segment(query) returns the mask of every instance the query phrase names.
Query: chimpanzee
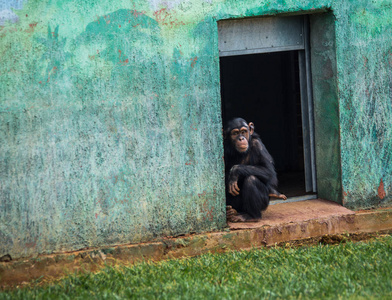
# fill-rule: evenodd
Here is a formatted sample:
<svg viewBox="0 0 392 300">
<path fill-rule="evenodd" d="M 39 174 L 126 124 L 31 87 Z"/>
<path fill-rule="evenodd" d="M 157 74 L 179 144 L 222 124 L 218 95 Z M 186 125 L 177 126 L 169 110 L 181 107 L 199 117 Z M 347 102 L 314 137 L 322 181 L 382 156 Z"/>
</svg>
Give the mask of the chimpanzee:
<svg viewBox="0 0 392 300">
<path fill-rule="evenodd" d="M 224 152 L 227 192 L 226 190 L 227 217 L 228 221 L 235 222 L 251 222 L 260 220 L 262 216 L 262 212 L 268 207 L 270 197 L 278 198 L 286 200 L 288 198 L 277 191 L 278 182 L 273 160 L 271 156 L 262 142 L 258 134 L 254 132 L 254 125 L 251 121 L 249 124 L 242 118 L 235 118 L 228 122 L 224 132 Z"/>
</svg>

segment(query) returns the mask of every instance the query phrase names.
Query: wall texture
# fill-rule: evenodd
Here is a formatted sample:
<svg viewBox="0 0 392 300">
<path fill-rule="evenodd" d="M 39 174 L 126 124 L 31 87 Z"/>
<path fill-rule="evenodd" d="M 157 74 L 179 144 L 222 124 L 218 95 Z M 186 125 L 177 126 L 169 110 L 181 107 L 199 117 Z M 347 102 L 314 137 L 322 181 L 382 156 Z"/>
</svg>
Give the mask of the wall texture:
<svg viewBox="0 0 392 300">
<path fill-rule="evenodd" d="M 340 120 L 343 195 L 346 206 L 352 208 L 364 208 L 391 205 L 392 165 L 392 123 L 391 119 L 392 109 L 392 1 L 366 1 L 344 1 L 337 14 L 337 50 L 340 105 Z"/>
<path fill-rule="evenodd" d="M 108 0 L 104 1 L 12 0 L 0 5 L 0 256 L 8 253 L 15 257 L 94 246 L 145 241 L 161 236 L 220 229 L 225 227 L 223 154 L 221 131 L 218 39 L 216 22 L 220 19 L 249 17 L 285 13 L 313 13 L 331 9 L 334 16 L 336 40 L 336 61 L 340 131 L 341 180 L 343 202 L 347 207 L 356 208 L 391 205 L 392 104 L 392 1 L 260 0 L 237 1 L 201 0 Z"/>
</svg>

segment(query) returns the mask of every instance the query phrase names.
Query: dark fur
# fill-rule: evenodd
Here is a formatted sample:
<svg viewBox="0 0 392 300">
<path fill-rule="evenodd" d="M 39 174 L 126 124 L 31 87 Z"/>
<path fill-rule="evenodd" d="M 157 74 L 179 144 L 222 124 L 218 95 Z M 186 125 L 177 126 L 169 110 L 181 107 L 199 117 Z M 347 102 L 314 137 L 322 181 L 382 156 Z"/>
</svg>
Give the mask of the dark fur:
<svg viewBox="0 0 392 300">
<path fill-rule="evenodd" d="M 230 137 L 230 133 L 233 129 L 241 126 L 242 122 L 248 124 L 244 119 L 237 118 L 228 122 L 224 132 L 225 136 L 224 140 L 226 184 L 237 180 L 240 190 L 239 195 L 235 196 L 231 195 L 226 188 L 226 199 L 227 205 L 230 205 L 240 213 L 245 213 L 254 218 L 261 218 L 261 211 L 265 210 L 269 204 L 269 193 L 278 193 L 277 188 L 278 182 L 273 160 L 257 133 L 253 133 L 248 140 L 249 146 L 247 151 L 243 153 L 237 151 Z"/>
</svg>

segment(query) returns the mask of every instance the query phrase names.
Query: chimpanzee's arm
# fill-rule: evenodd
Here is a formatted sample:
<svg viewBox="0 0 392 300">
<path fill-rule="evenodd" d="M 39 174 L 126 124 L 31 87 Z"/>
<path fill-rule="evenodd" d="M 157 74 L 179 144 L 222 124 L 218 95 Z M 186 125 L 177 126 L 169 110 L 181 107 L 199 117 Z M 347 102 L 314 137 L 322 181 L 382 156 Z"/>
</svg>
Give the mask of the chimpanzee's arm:
<svg viewBox="0 0 392 300">
<path fill-rule="evenodd" d="M 274 171 L 266 167 L 261 166 L 243 165 L 239 164 L 241 165 L 235 165 L 231 168 L 230 172 L 229 181 L 237 181 L 241 177 L 255 176 L 256 177 L 264 183 L 267 183 L 271 181 L 271 176 L 276 176 Z"/>
<path fill-rule="evenodd" d="M 229 180 L 228 184 L 229 192 L 231 195 L 235 196 L 239 195 L 240 190 L 238 186 L 238 179 L 241 177 L 255 176 L 261 181 L 266 184 L 268 184 L 272 181 L 274 181 L 274 177 L 276 177 L 276 173 L 275 173 L 274 169 L 270 169 L 266 167 L 259 166 L 245 165 L 234 165 L 230 171 Z"/>
</svg>

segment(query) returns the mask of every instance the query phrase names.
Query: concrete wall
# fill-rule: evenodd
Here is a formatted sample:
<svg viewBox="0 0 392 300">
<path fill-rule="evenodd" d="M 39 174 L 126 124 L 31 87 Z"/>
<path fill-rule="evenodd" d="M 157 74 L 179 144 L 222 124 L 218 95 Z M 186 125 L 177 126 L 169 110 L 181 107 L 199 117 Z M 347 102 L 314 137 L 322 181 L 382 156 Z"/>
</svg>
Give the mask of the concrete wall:
<svg viewBox="0 0 392 300">
<path fill-rule="evenodd" d="M 346 206 L 352 208 L 365 208 L 391 205 L 392 163 L 392 124 L 391 120 L 392 106 L 392 6 L 391 1 L 345 1 L 337 14 L 337 53 L 338 65 L 341 147 L 343 196 Z"/>
<path fill-rule="evenodd" d="M 332 174 L 342 187 L 342 201 L 347 207 L 356 208 L 391 205 L 392 166 L 390 160 L 392 151 L 391 92 L 392 71 L 392 5 L 390 1 L 345 1 L 251 0 L 247 1 L 185 0 L 164 1 L 156 0 L 64 1 L 12 0 L 0 5 L 0 181 L 0 255 L 8 253 L 15 257 L 95 246 L 145 241 L 162 236 L 220 229 L 225 226 L 223 156 L 221 131 L 218 40 L 216 22 L 220 19 L 249 17 L 285 13 L 312 13 L 331 10 L 334 17 L 336 44 L 336 83 L 338 96 L 335 101 L 341 131 L 333 134 L 338 161 Z M 317 160 L 328 159 L 320 151 Z M 320 93 L 319 102 L 330 96 Z"/>
</svg>

